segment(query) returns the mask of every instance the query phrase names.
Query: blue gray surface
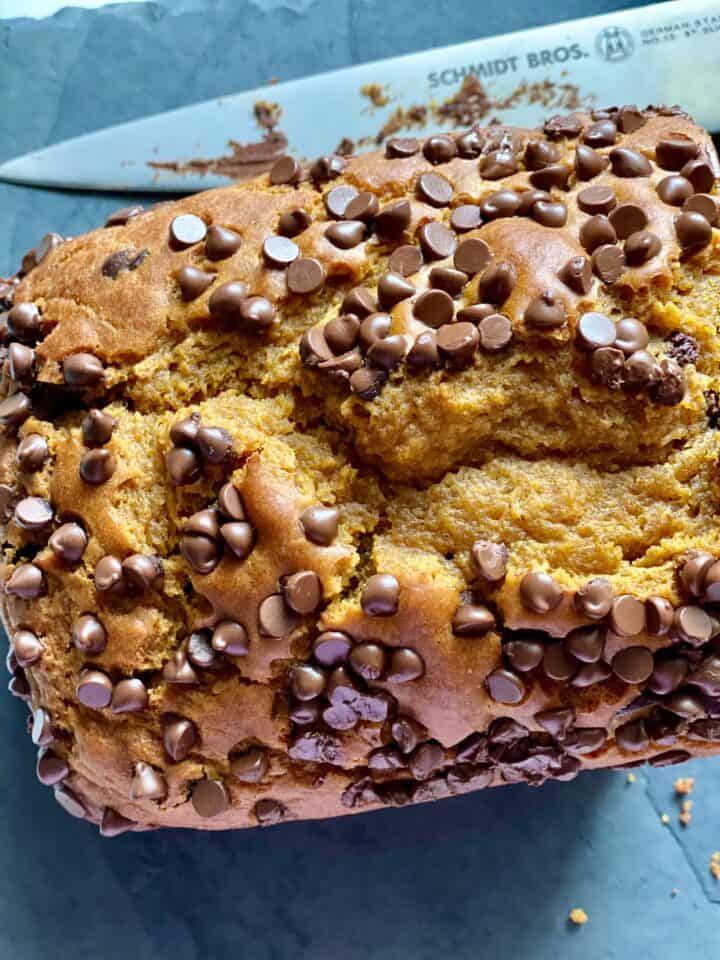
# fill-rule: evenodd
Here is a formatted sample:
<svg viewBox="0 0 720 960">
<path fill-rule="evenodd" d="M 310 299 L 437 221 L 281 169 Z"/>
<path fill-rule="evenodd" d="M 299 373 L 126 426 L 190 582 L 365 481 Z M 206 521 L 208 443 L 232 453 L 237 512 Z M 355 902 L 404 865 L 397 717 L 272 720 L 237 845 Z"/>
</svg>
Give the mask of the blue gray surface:
<svg viewBox="0 0 720 960">
<path fill-rule="evenodd" d="M 248 960 L 386 960 L 497 960 L 625 960 L 640 955 L 647 960 L 704 959 L 720 949 L 720 885 L 708 872 L 709 855 L 720 848 L 720 760 L 638 773 L 631 786 L 622 772 L 604 772 L 538 790 L 511 787 L 408 810 L 229 834 L 158 833 L 103 841 L 90 826 L 70 819 L 35 780 L 23 704 L 1 696 L 0 719 L 5 735 L 5 786 L 0 795 L 0 957 L 16 960 L 62 960 L 98 956 L 106 960 L 213 960 L 237 953 Z M 111 123 L 265 82 L 550 21 L 634 5 L 615 1 L 479 4 L 470 0 L 315 0 L 175 0 L 170 11 L 158 3 L 115 7 L 99 12 L 64 11 L 48 21 L 0 21 L 0 88 L 3 104 L 0 159 Z M 100 223 L 118 198 L 0 186 L 0 275 L 49 228 L 72 235 Z M 672 783 L 679 774 L 696 776 L 694 820 L 687 830 L 679 825 Z M 591 918 L 582 929 L 569 926 L 567 911 L 581 905 Z M 670 827 L 659 822 L 663 811 L 671 815 Z"/>
</svg>

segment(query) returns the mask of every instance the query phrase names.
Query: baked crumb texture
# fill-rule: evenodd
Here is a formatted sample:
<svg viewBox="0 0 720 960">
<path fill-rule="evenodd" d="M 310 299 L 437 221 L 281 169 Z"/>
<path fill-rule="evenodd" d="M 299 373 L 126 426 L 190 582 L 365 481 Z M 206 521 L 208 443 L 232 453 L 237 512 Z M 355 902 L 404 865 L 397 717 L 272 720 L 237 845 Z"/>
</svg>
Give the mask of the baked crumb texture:
<svg viewBox="0 0 720 960">
<path fill-rule="evenodd" d="M 69 813 L 99 824 L 103 835 L 163 826 L 223 829 L 342 814 L 447 797 L 494 784 L 573 779 L 583 768 L 673 764 L 720 749 L 720 514 L 718 478 L 718 209 L 713 194 L 718 168 L 710 138 L 677 108 L 624 108 L 551 118 L 543 129 L 477 128 L 455 137 L 394 138 L 382 154 L 322 157 L 307 168 L 285 156 L 261 179 L 150 208 L 118 211 L 102 229 L 67 241 L 52 233 L 24 258 L 21 272 L 0 285 L 4 345 L 0 498 L 3 520 L 3 598 L 12 692 L 27 701 L 39 776 Z"/>
</svg>

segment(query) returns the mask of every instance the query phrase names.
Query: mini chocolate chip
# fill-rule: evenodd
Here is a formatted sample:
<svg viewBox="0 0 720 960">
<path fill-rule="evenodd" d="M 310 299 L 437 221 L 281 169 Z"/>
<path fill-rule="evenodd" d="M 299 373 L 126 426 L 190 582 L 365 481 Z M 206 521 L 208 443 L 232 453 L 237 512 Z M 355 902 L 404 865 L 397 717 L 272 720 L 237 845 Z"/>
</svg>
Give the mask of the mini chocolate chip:
<svg viewBox="0 0 720 960">
<path fill-rule="evenodd" d="M 412 156 L 418 152 L 419 148 L 419 141 L 415 138 L 408 137 L 404 138 L 392 138 L 387 141 L 386 146 L 386 156 L 389 158 L 403 158 Z"/>
<path fill-rule="evenodd" d="M 654 665 L 652 653 L 646 648 L 639 646 L 632 646 L 621 650 L 612 658 L 612 669 L 616 676 L 626 683 L 633 684 L 643 684 L 653 673 Z"/>
<path fill-rule="evenodd" d="M 521 678 L 512 671 L 504 668 L 497 668 L 489 674 L 485 681 L 491 699 L 496 702 L 508 704 L 517 704 L 522 700 L 525 694 L 525 686 Z"/>
<path fill-rule="evenodd" d="M 562 600 L 563 590 L 551 575 L 541 571 L 527 572 L 521 580 L 519 587 L 520 599 L 526 608 L 537 613 L 545 614 L 555 609 Z"/>
<path fill-rule="evenodd" d="M 480 273 L 488 266 L 492 259 L 492 255 L 488 246 L 481 238 L 468 238 L 460 241 L 454 254 L 454 264 L 457 269 L 470 276 Z"/>
<path fill-rule="evenodd" d="M 20 667 L 24 668 L 33 664 L 39 661 L 45 649 L 44 645 L 33 631 L 26 629 L 20 629 L 15 632 L 12 637 L 11 648 L 14 653 L 17 663 Z"/>
<path fill-rule="evenodd" d="M 684 251 L 696 251 L 708 245 L 712 237 L 712 227 L 702 214 L 692 211 L 681 213 L 675 221 L 675 228 L 678 241 Z"/>
<path fill-rule="evenodd" d="M 466 603 L 459 606 L 454 615 L 452 622 L 452 632 L 458 636 L 478 636 L 483 634 L 494 627 L 496 623 L 495 617 L 491 610 L 482 604 Z"/>
<path fill-rule="evenodd" d="M 413 305 L 413 314 L 420 321 L 434 328 L 438 328 L 444 324 L 451 323 L 454 315 L 454 304 L 450 295 L 442 290 L 427 290 L 420 295 Z"/>
<path fill-rule="evenodd" d="M 278 233 L 287 237 L 294 237 L 307 229 L 312 222 L 312 218 L 306 210 L 300 208 L 282 213 L 278 221 Z"/>
<path fill-rule="evenodd" d="M 609 214 L 609 220 L 613 227 L 618 238 L 621 239 L 627 239 L 633 234 L 643 230 L 649 221 L 644 210 L 636 204 L 632 203 L 621 203 Z"/>
<path fill-rule="evenodd" d="M 601 627 L 591 626 L 577 628 L 568 634 L 564 642 L 567 649 L 576 659 L 584 663 L 596 663 L 602 658 L 605 642 L 605 632 Z"/>
<path fill-rule="evenodd" d="M 566 321 L 566 315 L 559 298 L 550 290 L 546 290 L 541 295 L 530 302 L 524 313 L 524 321 L 527 327 L 540 330 L 557 329 L 563 326 Z"/>
<path fill-rule="evenodd" d="M 411 296 L 415 293 L 415 287 L 402 274 L 389 271 L 380 277 L 377 290 L 379 306 L 383 309 L 389 309 L 399 302 Z M 363 325 L 368 321 L 364 320 Z"/>
<path fill-rule="evenodd" d="M 274 163 L 270 170 L 270 182 L 274 185 L 278 185 L 295 184 L 299 182 L 301 175 L 301 165 L 296 159 L 288 155 L 285 155 L 278 158 Z"/>
<path fill-rule="evenodd" d="M 406 365 L 409 369 L 418 370 L 430 368 L 436 368 L 440 366 L 440 361 L 437 346 L 436 336 L 431 330 L 418 335 L 408 353 L 406 359 Z"/>
<path fill-rule="evenodd" d="M 661 139 L 656 146 L 656 161 L 661 168 L 671 170 L 679 170 L 689 161 L 695 158 L 699 152 L 699 146 L 693 141 L 681 135 Z"/>
<path fill-rule="evenodd" d="M 630 595 L 621 595 L 614 600 L 611 608 L 609 621 L 611 629 L 621 637 L 630 637 L 638 635 L 645 629 L 645 607 L 641 601 Z"/>
<path fill-rule="evenodd" d="M 584 295 L 590 292 L 593 283 L 592 270 L 592 266 L 589 260 L 583 256 L 574 256 L 558 271 L 558 277 L 565 285 L 578 294 Z"/>
<path fill-rule="evenodd" d="M 436 341 L 439 354 L 452 364 L 456 366 L 464 366 L 470 364 L 478 349 L 480 340 L 477 328 L 471 323 L 464 321 L 460 321 L 455 323 L 447 324 L 439 328 L 436 334 Z"/>
<path fill-rule="evenodd" d="M 589 352 L 598 348 L 611 346 L 614 342 L 616 337 L 616 325 L 609 317 L 597 312 L 589 312 L 582 315 L 578 322 L 576 340 L 578 348 Z"/>
<path fill-rule="evenodd" d="M 570 169 L 562 163 L 558 163 L 549 165 L 530 174 L 529 181 L 534 188 L 547 191 L 555 188 L 563 190 L 566 189 L 570 173 Z"/>
<path fill-rule="evenodd" d="M 19 392 L 11 395 L 4 399 L 0 404 L 0 427 L 12 430 L 22 425 L 29 416 L 31 411 L 31 402 L 28 396 L 23 393 Z"/>
<path fill-rule="evenodd" d="M 657 191 L 658 195 L 663 202 L 669 205 L 676 206 L 683 206 L 686 200 L 692 196 L 695 192 L 693 185 L 685 177 L 678 175 L 669 175 L 661 180 L 657 185 Z"/>
<path fill-rule="evenodd" d="M 459 233 L 464 232 L 478 228 L 482 222 L 480 207 L 474 204 L 464 204 L 455 208 L 452 212 L 450 222 L 452 229 Z"/>
<path fill-rule="evenodd" d="M 616 196 L 610 187 L 603 185 L 598 185 L 585 188 L 578 193 L 577 198 L 578 206 L 585 212 L 593 215 L 598 214 L 602 214 L 606 215 L 616 206 L 617 202 Z"/>
<path fill-rule="evenodd" d="M 361 605 L 364 612 L 370 616 L 387 616 L 394 615 L 398 610 L 400 587 L 396 578 L 390 574 L 375 574 L 367 580 L 361 596 Z"/>
<path fill-rule="evenodd" d="M 383 241 L 399 241 L 410 224 L 412 215 L 411 206 L 409 200 L 399 200 L 387 205 L 381 209 L 375 219 L 374 228 L 379 239 Z"/>
<path fill-rule="evenodd" d="M 41 568 L 32 563 L 20 563 L 14 570 L 5 584 L 5 590 L 7 594 L 26 600 L 33 600 L 45 594 L 47 589 L 45 576 Z"/>
<path fill-rule="evenodd" d="M 424 254 L 429 259 L 443 259 L 454 255 L 457 245 L 456 235 L 442 223 L 438 221 L 431 221 L 422 225 L 418 233 L 419 241 Z M 456 263 L 457 269 L 463 269 Z"/>
<path fill-rule="evenodd" d="M 210 316 L 214 319 L 228 322 L 237 323 L 240 317 L 240 309 L 248 294 L 247 285 L 241 281 L 231 281 L 218 286 L 209 298 L 208 305 Z"/>
<path fill-rule="evenodd" d="M 613 172 L 616 176 L 626 178 L 649 176 L 652 171 L 652 166 L 649 160 L 641 153 L 631 148 L 619 146 L 610 151 L 609 157 Z"/>
<path fill-rule="evenodd" d="M 330 546 L 337 537 L 338 531 L 339 512 L 337 508 L 320 505 L 315 505 L 304 510 L 300 517 L 300 523 L 307 540 L 319 546 Z"/>
<path fill-rule="evenodd" d="M 660 252 L 662 244 L 658 236 L 646 230 L 641 230 L 630 235 L 625 242 L 624 248 L 625 258 L 628 265 L 633 266 L 642 265 Z"/>
<path fill-rule="evenodd" d="M 263 253 L 266 260 L 271 267 L 284 268 L 300 256 L 300 252 L 298 246 L 290 239 L 284 236 L 274 235 L 266 238 L 263 244 Z"/>
<path fill-rule="evenodd" d="M 623 251 L 617 246 L 610 244 L 604 244 L 595 249 L 592 255 L 592 264 L 594 272 L 604 283 L 609 284 L 615 283 L 622 275 L 625 269 L 625 259 Z"/>
<path fill-rule="evenodd" d="M 104 673 L 93 668 L 81 671 L 76 689 L 77 698 L 83 705 L 95 709 L 103 709 L 110 705 L 113 689 L 112 680 Z"/>
<path fill-rule="evenodd" d="M 543 656 L 543 670 L 547 677 L 558 682 L 564 682 L 570 680 L 577 671 L 579 664 L 575 657 L 571 654 L 562 641 L 556 641 L 546 645 Z"/>
<path fill-rule="evenodd" d="M 694 212 L 699 213 L 706 218 L 712 226 L 718 226 L 720 218 L 718 205 L 714 197 L 703 193 L 699 193 L 686 198 L 682 206 L 683 212 Z"/>
<path fill-rule="evenodd" d="M 432 136 L 425 140 L 423 147 L 423 154 L 428 161 L 434 164 L 443 163 L 447 162 L 457 155 L 458 150 L 456 142 L 452 137 L 444 134 Z"/>
<path fill-rule="evenodd" d="M 575 169 L 578 180 L 583 181 L 587 181 L 592 179 L 598 175 L 609 166 L 609 158 L 605 155 L 599 153 L 587 145 L 578 144 L 575 153 Z"/>
<path fill-rule="evenodd" d="M 163 774 L 156 770 L 149 764 L 145 762 L 137 762 L 134 766 L 132 779 L 129 794 L 129 798 L 134 801 L 149 800 L 163 801 L 167 796 L 168 788 L 167 782 Z"/>
<path fill-rule="evenodd" d="M 372 681 L 378 680 L 384 675 L 387 664 L 387 656 L 383 647 L 376 643 L 370 642 L 363 642 L 355 645 L 350 652 L 348 661 L 354 672 L 365 680 Z"/>
<path fill-rule="evenodd" d="M 291 293 L 299 295 L 308 295 L 314 293 L 322 287 L 325 281 L 325 271 L 320 261 L 314 258 L 301 257 L 293 262 L 287 270 L 287 281 L 288 289 Z"/>
<path fill-rule="evenodd" d="M 501 262 L 496 264 L 492 264 L 483 272 L 478 285 L 478 296 L 481 301 L 500 307 L 510 296 L 517 281 L 517 273 L 511 262 Z"/>
<path fill-rule="evenodd" d="M 277 638 L 285 637 L 298 627 L 300 621 L 298 615 L 291 610 L 282 594 L 271 594 L 262 601 L 258 609 L 258 622 L 260 633 L 266 636 Z"/>
<path fill-rule="evenodd" d="M 207 231 L 207 226 L 201 218 L 193 214 L 183 214 L 174 218 L 170 225 L 170 235 L 171 245 L 177 249 L 182 249 L 200 242 L 205 238 Z"/>
<path fill-rule="evenodd" d="M 103 652 L 107 644 L 107 633 L 102 623 L 94 614 L 87 613 L 79 616 L 72 625 L 72 638 L 74 646 L 86 655 L 96 655 Z"/>
<path fill-rule="evenodd" d="M 432 172 L 428 172 L 421 175 L 417 183 L 417 190 L 419 197 L 433 206 L 438 207 L 447 206 L 452 198 L 454 190 L 452 184 L 444 177 L 438 174 Z"/>
<path fill-rule="evenodd" d="M 583 136 L 583 142 L 592 147 L 600 147 L 612 145 L 615 142 L 617 134 L 617 128 L 614 122 L 608 119 L 602 119 L 588 126 L 585 130 Z"/>
<path fill-rule="evenodd" d="M 546 201 L 538 200 L 533 205 L 531 209 L 531 213 L 534 220 L 544 226 L 552 228 L 558 228 L 564 226 L 567 220 L 567 208 L 563 203 L 554 201 Z"/>
<path fill-rule="evenodd" d="M 594 620 L 603 619 L 610 611 L 614 594 L 612 584 L 601 578 L 594 578 L 578 589 L 574 598 L 575 608 L 580 614 Z"/>
</svg>

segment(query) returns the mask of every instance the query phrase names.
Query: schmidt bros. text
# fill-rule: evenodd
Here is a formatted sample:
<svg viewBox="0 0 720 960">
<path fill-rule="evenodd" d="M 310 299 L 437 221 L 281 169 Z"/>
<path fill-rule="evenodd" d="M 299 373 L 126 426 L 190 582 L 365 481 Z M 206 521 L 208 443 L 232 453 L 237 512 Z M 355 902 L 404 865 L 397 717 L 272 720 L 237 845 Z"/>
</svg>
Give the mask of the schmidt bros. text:
<svg viewBox="0 0 720 960">
<path fill-rule="evenodd" d="M 467 76 L 475 76 L 482 79 L 486 79 L 516 72 L 520 69 L 532 69 L 560 64 L 584 58 L 589 56 L 578 43 L 553 48 L 530 51 L 521 56 L 509 56 L 479 63 L 448 68 L 428 73 L 428 81 L 431 89 L 442 85 L 456 85 Z"/>
</svg>

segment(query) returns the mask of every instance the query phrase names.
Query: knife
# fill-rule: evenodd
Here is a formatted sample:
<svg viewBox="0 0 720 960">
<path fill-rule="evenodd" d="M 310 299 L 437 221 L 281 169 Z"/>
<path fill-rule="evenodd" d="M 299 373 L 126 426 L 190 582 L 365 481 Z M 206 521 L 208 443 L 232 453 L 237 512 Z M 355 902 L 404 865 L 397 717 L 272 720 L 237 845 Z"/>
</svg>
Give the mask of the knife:
<svg viewBox="0 0 720 960">
<path fill-rule="evenodd" d="M 234 181 L 267 169 L 278 155 L 288 152 L 307 159 L 335 151 L 341 138 L 358 152 L 378 146 L 392 131 L 414 135 L 494 119 L 518 125 L 535 125 L 549 115 L 575 108 L 628 103 L 680 103 L 708 130 L 720 130 L 720 101 L 714 92 L 719 78 L 720 0 L 676 0 L 623 12 L 587 18 L 370 63 L 209 100 L 67 140 L 1 164 L 0 179 L 16 183 L 89 190 L 194 192 Z"/>
</svg>

